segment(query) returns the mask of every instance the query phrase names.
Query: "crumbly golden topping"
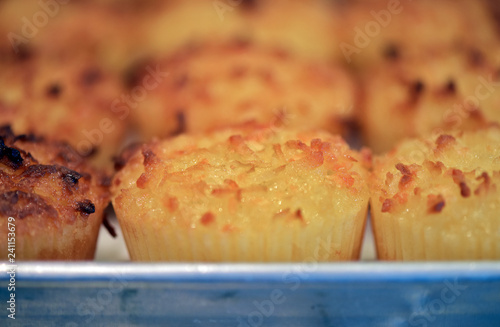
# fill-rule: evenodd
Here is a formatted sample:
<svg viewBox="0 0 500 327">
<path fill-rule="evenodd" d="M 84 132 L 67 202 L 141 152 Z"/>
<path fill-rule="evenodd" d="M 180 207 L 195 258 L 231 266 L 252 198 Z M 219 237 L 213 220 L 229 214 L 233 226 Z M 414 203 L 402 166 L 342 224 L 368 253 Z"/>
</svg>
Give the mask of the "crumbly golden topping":
<svg viewBox="0 0 500 327">
<path fill-rule="evenodd" d="M 52 225 L 58 227 L 62 224 L 72 223 L 77 219 L 87 219 L 96 212 L 96 208 L 101 213 L 109 201 L 109 193 L 107 189 L 110 183 L 109 178 L 90 167 L 71 147 L 63 143 L 49 142 L 31 135 L 14 135 L 9 126 L 2 126 L 0 130 L 0 216 L 21 219 L 30 219 L 32 228 Z"/>
<path fill-rule="evenodd" d="M 229 232 L 247 228 L 258 229 L 277 221 L 307 225 L 317 219 L 334 219 L 340 215 L 359 212 L 367 202 L 367 187 L 365 183 L 366 166 L 370 164 L 369 152 L 361 154 L 351 150 L 341 138 L 324 132 L 298 132 L 252 126 L 218 131 L 209 134 L 183 135 L 170 140 L 152 142 L 143 146 L 133 154 L 123 169 L 116 174 L 112 185 L 113 202 L 118 214 L 122 211 L 133 212 L 139 218 L 155 214 L 159 224 L 166 221 L 176 224 L 181 228 L 215 228 Z"/>
<path fill-rule="evenodd" d="M 445 211 L 454 212 L 460 217 L 459 212 L 466 207 L 482 206 L 487 198 L 494 198 L 498 192 L 497 185 L 500 181 L 500 127 L 493 126 L 482 130 L 457 133 L 450 135 L 444 134 L 434 139 L 416 139 L 403 142 L 395 149 L 384 156 L 376 157 L 371 181 L 372 193 L 372 204 L 376 210 L 386 213 L 403 215 L 407 212 L 419 212 L 430 214 L 438 214 Z"/>
</svg>

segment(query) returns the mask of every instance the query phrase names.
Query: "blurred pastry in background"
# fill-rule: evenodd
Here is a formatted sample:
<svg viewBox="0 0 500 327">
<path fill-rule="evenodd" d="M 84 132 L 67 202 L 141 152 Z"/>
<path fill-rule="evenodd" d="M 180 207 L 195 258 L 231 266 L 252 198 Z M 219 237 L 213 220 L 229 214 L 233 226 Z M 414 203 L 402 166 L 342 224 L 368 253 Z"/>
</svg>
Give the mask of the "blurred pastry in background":
<svg viewBox="0 0 500 327">
<path fill-rule="evenodd" d="M 49 60 L 35 55 L 26 59 L 8 63 L 0 63 L 1 70 L 0 79 L 0 124 L 10 123 L 17 134 L 32 133 L 42 136 L 49 140 L 60 140 L 70 143 L 82 157 L 88 157 L 99 167 L 111 169 L 113 156 L 119 151 L 125 135 L 128 117 L 117 110 L 113 110 L 113 101 L 117 101 L 124 91 L 118 77 L 108 72 L 91 60 Z"/>
<path fill-rule="evenodd" d="M 490 122 L 500 123 L 500 104 L 499 81 L 500 57 L 495 61 L 493 54 L 500 53 L 498 45 L 491 45 L 490 53 L 483 52 L 473 47 L 438 48 L 404 60 L 392 60 L 362 72 L 362 77 L 364 94 L 360 110 L 357 114 L 362 129 L 365 142 L 377 153 L 388 151 L 398 142 L 406 137 L 421 136 L 431 134 L 435 136 L 451 130 L 465 130 L 482 126 Z"/>
<path fill-rule="evenodd" d="M 3 1 L 0 5 L 0 20 L 14 54 L 18 55 L 28 48 L 39 56 L 54 60 L 66 60 L 77 57 L 90 58 L 107 69 L 116 73 L 121 73 L 137 58 L 142 56 L 141 31 L 142 11 L 136 10 L 130 5 L 126 6 L 124 1 L 121 5 L 98 1 L 87 0 L 73 1 L 42 1 L 29 0 L 25 1 Z"/>
<path fill-rule="evenodd" d="M 295 55 L 315 60 L 322 60 L 326 62 L 344 62 L 341 50 L 338 46 L 340 42 L 340 31 L 343 27 L 342 14 L 342 8 L 346 5 L 341 1 L 317 0 L 310 1 L 302 0 L 277 0 L 273 1 L 259 0 L 243 1 L 241 5 L 248 4 L 242 12 L 249 25 L 250 29 L 247 33 L 247 37 L 255 43 L 270 47 L 279 47 Z"/>
<path fill-rule="evenodd" d="M 205 1 L 201 0 L 189 1 L 175 1 L 157 2 L 155 10 L 148 17 L 144 17 L 145 31 L 148 52 L 155 56 L 163 56 L 168 55 L 189 44 L 203 42 L 223 42 L 237 38 L 244 39 L 268 47 L 279 47 L 295 55 L 310 59 L 331 62 L 338 61 L 342 54 L 338 46 L 340 38 L 338 32 L 342 23 L 338 2 L 325 0 L 306 1 L 302 0 L 288 0 L 266 1 L 262 0 L 222 1 Z"/>
<path fill-rule="evenodd" d="M 248 23 L 244 21 L 241 12 L 247 1 L 242 1 L 238 4 L 231 4 L 225 1 L 212 1 L 196 0 L 190 1 L 173 0 L 169 1 L 157 1 L 149 16 L 144 16 L 142 23 L 144 24 L 145 52 L 152 57 L 168 56 L 189 44 L 211 41 L 223 42 L 238 37 L 243 37 L 249 30 Z"/>
<path fill-rule="evenodd" d="M 454 0 L 445 0 L 435 1 L 429 0 L 407 1 L 379 0 L 359 0 L 347 2 L 342 11 L 343 24 L 342 33 L 342 41 L 339 45 L 343 53 L 345 62 L 360 71 L 370 67 L 375 67 L 388 60 L 404 60 L 408 57 L 414 57 L 424 53 L 436 47 L 453 47 L 457 46 L 472 47 L 485 52 L 490 49 L 490 45 L 498 42 L 498 35 L 493 17 L 487 8 L 484 1 Z"/>
<path fill-rule="evenodd" d="M 132 115 L 142 134 L 147 139 L 156 136 L 166 136 L 181 132 L 201 132 L 245 122 L 269 123 L 277 127 L 282 126 L 301 129 L 320 128 L 335 133 L 344 133 L 353 120 L 358 91 L 352 78 L 343 68 L 321 62 L 305 60 L 278 48 L 270 48 L 243 41 L 234 41 L 225 43 L 208 43 L 189 46 L 166 58 L 149 62 L 149 69 L 142 69 L 143 74 L 136 77 L 137 87 L 146 89 L 144 96 L 133 103 Z M 153 68 L 162 71 L 165 75 L 163 79 L 155 84 L 150 75 Z M 148 78 L 151 87 L 146 86 Z"/>
</svg>

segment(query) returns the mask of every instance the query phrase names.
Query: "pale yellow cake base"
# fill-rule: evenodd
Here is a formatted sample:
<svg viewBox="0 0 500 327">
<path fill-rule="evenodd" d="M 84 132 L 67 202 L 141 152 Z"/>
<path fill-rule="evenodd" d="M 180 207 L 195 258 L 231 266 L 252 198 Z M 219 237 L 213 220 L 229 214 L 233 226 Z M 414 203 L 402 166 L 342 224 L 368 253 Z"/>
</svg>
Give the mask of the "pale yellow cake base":
<svg viewBox="0 0 500 327">
<path fill-rule="evenodd" d="M 131 260 L 138 261 L 239 262 L 312 262 L 357 260 L 359 256 L 366 215 L 366 209 L 354 216 L 336 217 L 321 220 L 316 224 L 310 224 L 305 228 L 300 224 L 290 224 L 289 228 L 277 230 L 271 226 L 260 232 L 255 230 L 242 232 L 225 232 L 218 230 L 204 228 L 186 229 L 180 229 L 173 223 L 159 224 L 157 217 L 144 218 L 140 220 L 122 216 L 119 220 L 129 252 Z"/>
<path fill-rule="evenodd" d="M 95 252 L 98 234 L 102 219 L 95 219 L 102 216 L 102 214 L 93 216 L 86 221 L 80 219 L 73 224 L 67 224 L 59 228 L 52 226 L 47 226 L 43 229 L 39 228 L 30 228 L 34 225 L 25 224 L 21 219 L 16 219 L 15 225 L 16 227 L 15 246 L 12 250 L 16 261 L 21 260 L 93 260 Z M 0 249 L 0 256 L 1 260 L 7 260 L 13 256 L 9 257 L 8 244 L 7 239 L 8 235 L 7 227 L 8 221 L 6 217 L 0 217 L 0 227 L 1 231 L 0 239 L 4 241 Z M 30 217 L 24 219 L 35 219 L 38 217 Z"/>
</svg>

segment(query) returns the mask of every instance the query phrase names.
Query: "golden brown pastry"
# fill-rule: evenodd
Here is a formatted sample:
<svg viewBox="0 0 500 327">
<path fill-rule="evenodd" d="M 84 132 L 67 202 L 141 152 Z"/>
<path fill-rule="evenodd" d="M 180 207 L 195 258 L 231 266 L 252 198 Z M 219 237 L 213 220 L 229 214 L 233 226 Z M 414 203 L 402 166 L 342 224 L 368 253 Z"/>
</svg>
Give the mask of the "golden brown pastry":
<svg viewBox="0 0 500 327">
<path fill-rule="evenodd" d="M 371 210 L 378 255 L 381 260 L 498 260 L 500 256 L 500 217 L 498 213 L 500 206 L 500 129 L 497 125 L 479 130 L 452 134 L 443 134 L 437 137 L 408 140 L 401 143 L 393 150 L 386 155 L 374 158 L 374 172 L 370 183 L 371 193 Z"/>
<path fill-rule="evenodd" d="M 114 207 L 126 241 L 131 258 L 138 261 L 281 262 L 352 260 L 358 259 L 368 202 L 368 189 L 365 182 L 366 166 L 370 164 L 369 153 L 362 155 L 350 149 L 340 137 L 323 132 L 303 132 L 250 125 L 202 134 L 186 134 L 173 138 L 144 145 L 133 153 L 123 169 L 115 175 L 112 188 Z"/>
<path fill-rule="evenodd" d="M 103 212 L 109 202 L 109 178 L 93 168 L 69 146 L 63 143 L 49 142 L 32 135 L 14 135 L 8 126 L 1 126 L 0 131 L 0 253 L 2 260 L 8 260 L 8 253 L 15 253 L 14 260 L 93 260 L 99 229 L 103 218 Z M 15 239 L 15 252 L 9 251 L 8 239 Z"/>
<path fill-rule="evenodd" d="M 35 133 L 51 140 L 61 140 L 69 142 L 81 156 L 92 156 L 92 160 L 101 167 L 112 167 L 111 158 L 118 152 L 125 133 L 128 116 L 113 107 L 113 103 L 118 101 L 121 94 L 125 93 L 118 78 L 89 59 L 65 60 L 55 61 L 33 55 L 25 60 L 18 60 L 12 63 L 0 63 L 2 72 L 0 76 L 0 123 L 10 123 L 15 133 Z"/>
</svg>

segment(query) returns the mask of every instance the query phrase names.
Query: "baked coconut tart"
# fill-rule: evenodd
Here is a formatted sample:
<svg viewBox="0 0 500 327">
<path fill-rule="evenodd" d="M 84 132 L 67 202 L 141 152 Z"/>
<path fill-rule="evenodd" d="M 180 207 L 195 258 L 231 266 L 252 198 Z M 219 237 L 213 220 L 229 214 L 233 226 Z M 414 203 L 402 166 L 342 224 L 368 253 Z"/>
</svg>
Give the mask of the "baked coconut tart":
<svg viewBox="0 0 500 327">
<path fill-rule="evenodd" d="M 97 166 L 112 169 L 112 159 L 118 152 L 126 132 L 128 114 L 120 109 L 119 98 L 125 91 L 118 77 L 101 66 L 90 58 L 75 58 L 52 60 L 33 53 L 26 58 L 0 63 L 1 74 L 0 79 L 0 124 L 10 124 L 14 132 L 20 134 L 33 134 L 42 136 L 48 140 L 64 141 L 70 144 L 80 156 L 87 157 Z"/>
<path fill-rule="evenodd" d="M 498 187 L 500 183 L 500 129 L 497 125 L 473 131 L 452 134 L 443 134 L 437 137 L 406 140 L 386 155 L 375 158 L 373 174 L 370 182 L 371 194 L 371 207 L 378 257 L 383 260 L 500 260 L 500 196 Z"/>
<path fill-rule="evenodd" d="M 129 153 L 128 163 L 115 175 L 112 187 L 113 203 L 132 260 L 141 261 L 258 262 L 283 262 L 353 260 L 359 256 L 368 202 L 368 188 L 365 182 L 370 156 L 368 152 L 361 154 L 351 150 L 341 138 L 325 132 L 299 132 L 270 127 L 243 126 L 201 134 L 186 134 L 170 139 L 148 143 Z"/>
<path fill-rule="evenodd" d="M 99 229 L 103 219 L 103 212 L 109 202 L 110 195 L 108 190 L 110 179 L 106 176 L 93 168 L 67 144 L 46 141 L 33 135 L 14 135 L 8 126 L 2 126 L 0 130 L 0 254 L 4 261 L 11 257 L 17 260 L 91 260 L 94 256 Z M 15 244 L 15 252 L 9 251 L 8 244 Z"/>
</svg>

